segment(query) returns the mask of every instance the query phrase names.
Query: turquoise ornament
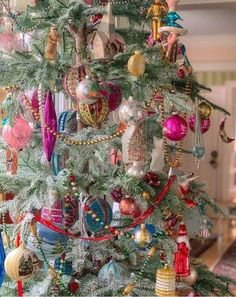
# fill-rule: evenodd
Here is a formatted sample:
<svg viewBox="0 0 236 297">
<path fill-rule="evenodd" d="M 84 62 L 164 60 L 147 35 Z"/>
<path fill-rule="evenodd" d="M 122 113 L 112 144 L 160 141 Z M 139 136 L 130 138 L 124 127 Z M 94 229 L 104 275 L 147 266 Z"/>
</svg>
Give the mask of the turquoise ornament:
<svg viewBox="0 0 236 297">
<path fill-rule="evenodd" d="M 200 159 L 204 157 L 205 153 L 205 147 L 203 146 L 197 146 L 197 145 L 193 147 L 193 151 L 192 152 L 194 157 L 197 157 L 195 158 Z"/>
<path fill-rule="evenodd" d="M 125 277 L 128 276 L 128 270 L 123 264 L 119 263 L 118 264 L 115 260 L 111 260 L 111 261 L 103 266 L 100 270 L 98 276 L 99 279 L 105 281 L 116 281 L 120 280 Z"/>
<path fill-rule="evenodd" d="M 61 256 L 60 258 L 56 259 L 54 263 L 54 266 L 55 270 L 56 270 L 64 274 L 65 275 L 70 276 L 72 274 L 73 270 L 72 266 L 72 262 L 67 260 L 63 260 Z"/>
<path fill-rule="evenodd" d="M 173 11 L 172 11 L 168 13 L 166 17 L 165 17 L 163 21 L 165 26 L 173 27 L 177 28 L 181 28 L 182 29 L 183 27 L 177 23 L 175 23 L 179 20 L 183 20 L 179 15 L 179 14 Z"/>
<path fill-rule="evenodd" d="M 103 199 L 98 199 L 92 198 L 86 203 L 94 214 L 96 214 L 96 218 L 93 218 L 91 214 L 87 212 L 85 212 L 85 224 L 86 230 L 87 230 L 91 232 L 98 232 L 104 229 L 104 225 L 109 225 L 112 219 L 112 211 L 111 207 L 107 201 Z"/>
</svg>

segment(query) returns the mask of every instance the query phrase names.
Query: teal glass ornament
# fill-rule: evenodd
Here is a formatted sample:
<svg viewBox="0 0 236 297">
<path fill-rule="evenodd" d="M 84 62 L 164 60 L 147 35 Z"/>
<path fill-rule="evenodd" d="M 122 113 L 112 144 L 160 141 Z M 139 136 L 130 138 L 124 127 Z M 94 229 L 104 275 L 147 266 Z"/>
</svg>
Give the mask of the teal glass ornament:
<svg viewBox="0 0 236 297">
<path fill-rule="evenodd" d="M 128 276 L 128 270 L 123 264 L 119 263 L 114 260 L 111 260 L 111 261 L 103 266 L 100 270 L 98 274 L 99 279 L 103 280 L 104 281 L 116 281 L 120 280 L 125 277 Z"/>
<path fill-rule="evenodd" d="M 205 147 L 203 146 L 197 146 L 197 145 L 193 147 L 193 152 L 192 150 L 193 156 L 194 156 L 198 159 L 200 159 L 204 157 L 205 153 Z"/>
<path fill-rule="evenodd" d="M 168 13 L 166 17 L 165 17 L 163 21 L 164 21 L 165 26 L 180 28 L 184 28 L 182 26 L 177 23 L 176 22 L 176 21 L 181 20 L 183 19 L 179 16 L 179 14 L 173 11 L 172 11 Z"/>
</svg>

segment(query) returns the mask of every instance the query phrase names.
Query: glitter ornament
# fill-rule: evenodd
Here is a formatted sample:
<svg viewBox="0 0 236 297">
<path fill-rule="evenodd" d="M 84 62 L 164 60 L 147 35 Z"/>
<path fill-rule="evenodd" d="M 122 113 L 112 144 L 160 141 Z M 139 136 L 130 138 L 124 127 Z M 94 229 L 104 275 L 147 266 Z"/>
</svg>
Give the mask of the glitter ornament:
<svg viewBox="0 0 236 297">
<path fill-rule="evenodd" d="M 9 146 L 17 151 L 18 151 L 24 148 L 30 140 L 32 135 L 32 130 L 28 122 L 23 119 L 20 115 L 17 115 L 14 121 L 13 126 L 10 125 L 9 120 L 4 126 L 2 132 L 2 136 L 4 140 Z"/>
<path fill-rule="evenodd" d="M 137 207 L 133 198 L 127 197 L 128 198 L 123 198 L 120 203 L 119 206 L 120 211 L 122 215 L 128 215 L 126 216 L 132 215 L 136 212 L 137 208 Z"/>
<path fill-rule="evenodd" d="M 201 130 L 202 134 L 206 133 L 209 130 L 210 126 L 211 123 L 210 118 L 206 118 L 208 119 L 201 119 Z M 189 119 L 189 126 L 191 131 L 194 132 L 195 132 L 196 120 L 196 115 L 192 115 Z"/>
<path fill-rule="evenodd" d="M 103 281 L 110 281 L 108 282 L 122 280 L 123 278 L 128 276 L 128 270 L 123 264 L 119 263 L 114 260 L 111 260 L 111 261 L 103 266 L 100 270 L 98 274 L 98 278 Z"/>
<path fill-rule="evenodd" d="M 37 256 L 29 249 L 27 249 L 23 243 L 18 247 L 18 248 L 11 251 L 6 257 L 4 265 L 5 265 L 6 274 L 12 279 L 10 280 L 16 281 L 29 279 L 36 273 L 39 268 L 39 264 Z"/>
<path fill-rule="evenodd" d="M 128 70 L 130 73 L 132 75 L 136 77 L 142 76 L 144 74 L 145 70 L 146 64 L 145 60 L 140 51 L 135 51 L 135 54 L 131 56 L 129 60 L 128 61 Z"/>
<path fill-rule="evenodd" d="M 85 79 L 79 82 L 76 89 L 76 94 L 78 101 L 78 103 L 88 104 L 92 104 L 96 102 L 98 99 L 100 95 L 100 89 L 98 83 L 90 79 L 89 76 L 86 76 Z"/>
<path fill-rule="evenodd" d="M 160 180 L 157 174 L 153 172 L 149 171 L 151 172 L 147 172 L 144 178 L 144 181 L 149 185 L 152 187 L 158 187 L 160 184 Z"/>
<path fill-rule="evenodd" d="M 166 265 L 165 267 L 157 270 L 156 275 L 156 289 L 155 289 L 157 297 L 175 297 L 176 295 L 175 291 L 176 289 L 176 276 L 175 271 L 168 266 Z"/>
<path fill-rule="evenodd" d="M 110 194 L 113 200 L 114 201 L 118 203 L 120 203 L 121 200 L 123 196 L 123 193 L 121 188 L 117 188 L 113 189 L 110 193 Z"/>
<path fill-rule="evenodd" d="M 142 105 L 137 101 L 132 98 L 134 97 L 129 97 L 128 101 L 124 101 L 121 105 L 119 109 L 119 117 L 121 122 L 125 122 L 127 124 L 134 124 L 134 125 L 139 123 L 143 120 L 144 116 L 144 111 Z"/>
<path fill-rule="evenodd" d="M 68 288 L 69 290 L 72 294 L 76 294 L 78 291 L 80 287 L 79 283 L 76 279 L 72 278 L 68 284 Z"/>
<path fill-rule="evenodd" d="M 187 134 L 188 126 L 187 128 L 187 123 L 184 118 L 176 114 L 172 114 L 171 116 L 164 121 L 163 126 L 163 130 L 164 136 L 170 140 L 175 141 L 179 141 L 183 139 L 184 139 Z"/>
</svg>

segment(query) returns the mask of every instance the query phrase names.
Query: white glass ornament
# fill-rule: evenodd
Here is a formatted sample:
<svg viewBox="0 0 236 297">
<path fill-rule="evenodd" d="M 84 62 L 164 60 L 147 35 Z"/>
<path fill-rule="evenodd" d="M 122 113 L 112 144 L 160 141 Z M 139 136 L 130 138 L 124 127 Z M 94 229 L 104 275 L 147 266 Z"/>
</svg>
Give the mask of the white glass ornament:
<svg viewBox="0 0 236 297">
<path fill-rule="evenodd" d="M 142 161 L 135 161 L 137 162 L 133 162 L 133 164 L 129 165 L 126 171 L 126 172 L 129 176 L 141 179 L 145 176 L 147 172 L 147 168 L 146 164 Z"/>
<path fill-rule="evenodd" d="M 139 123 L 143 120 L 144 116 L 144 110 L 141 104 L 135 100 L 134 101 L 133 97 L 129 97 L 128 101 L 125 100 L 121 105 L 119 109 L 119 113 L 120 121 L 128 124 L 132 124 L 134 125 Z"/>
</svg>

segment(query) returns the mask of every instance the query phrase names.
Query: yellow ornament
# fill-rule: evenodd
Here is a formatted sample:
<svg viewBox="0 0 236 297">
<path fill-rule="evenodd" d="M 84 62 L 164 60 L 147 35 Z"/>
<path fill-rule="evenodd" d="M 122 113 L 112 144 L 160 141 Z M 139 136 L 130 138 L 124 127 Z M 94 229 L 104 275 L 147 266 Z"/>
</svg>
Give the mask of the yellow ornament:
<svg viewBox="0 0 236 297">
<path fill-rule="evenodd" d="M 37 256 L 30 250 L 26 248 L 24 243 L 23 243 L 16 249 L 15 249 L 8 254 L 5 260 L 4 267 L 5 265 L 5 270 L 8 276 L 14 281 L 29 279 L 34 275 L 39 268 L 39 264 Z"/>
<path fill-rule="evenodd" d="M 91 126 L 95 128 L 99 128 L 101 125 L 106 119 L 108 115 L 109 111 L 108 103 L 107 102 L 106 98 L 102 97 L 101 97 L 93 104 L 87 104 L 79 103 L 78 109 L 80 114 L 80 118 L 86 125 Z"/>
<path fill-rule="evenodd" d="M 5 196 L 4 192 L 1 191 L 0 194 L 0 202 L 6 201 L 5 200 Z"/>
<path fill-rule="evenodd" d="M 129 284 L 125 287 L 125 288 L 123 292 L 123 296 L 127 296 L 131 294 L 129 293 L 133 293 L 132 292 L 135 288 L 136 287 L 136 283 L 134 282 Z"/>
<path fill-rule="evenodd" d="M 142 194 L 142 198 L 143 197 L 145 201 L 150 201 L 151 197 L 150 193 L 146 191 L 145 190 Z"/>
<path fill-rule="evenodd" d="M 211 106 L 207 103 L 206 102 L 202 102 L 201 104 L 200 102 L 198 109 L 199 107 L 199 111 L 200 113 L 201 119 L 208 119 L 210 117 L 212 110 Z"/>
<path fill-rule="evenodd" d="M 176 275 L 174 270 L 172 269 L 167 265 L 165 267 L 157 270 L 156 277 L 156 295 L 159 297 L 175 297 L 176 295 Z"/>
<path fill-rule="evenodd" d="M 149 244 L 152 242 L 152 236 L 148 229 L 147 229 L 145 224 L 141 224 L 141 225 L 137 231 L 135 231 L 134 236 L 134 241 L 139 247 L 144 248 Z"/>
<path fill-rule="evenodd" d="M 4 233 L 3 240 L 5 246 L 9 248 L 10 246 L 10 238 L 8 234 L 6 233 Z"/>
<path fill-rule="evenodd" d="M 135 51 L 135 54 L 131 56 L 128 62 L 128 71 L 129 71 L 131 75 L 138 77 L 143 75 L 145 71 L 146 63 L 146 62 L 140 51 Z"/>
</svg>

